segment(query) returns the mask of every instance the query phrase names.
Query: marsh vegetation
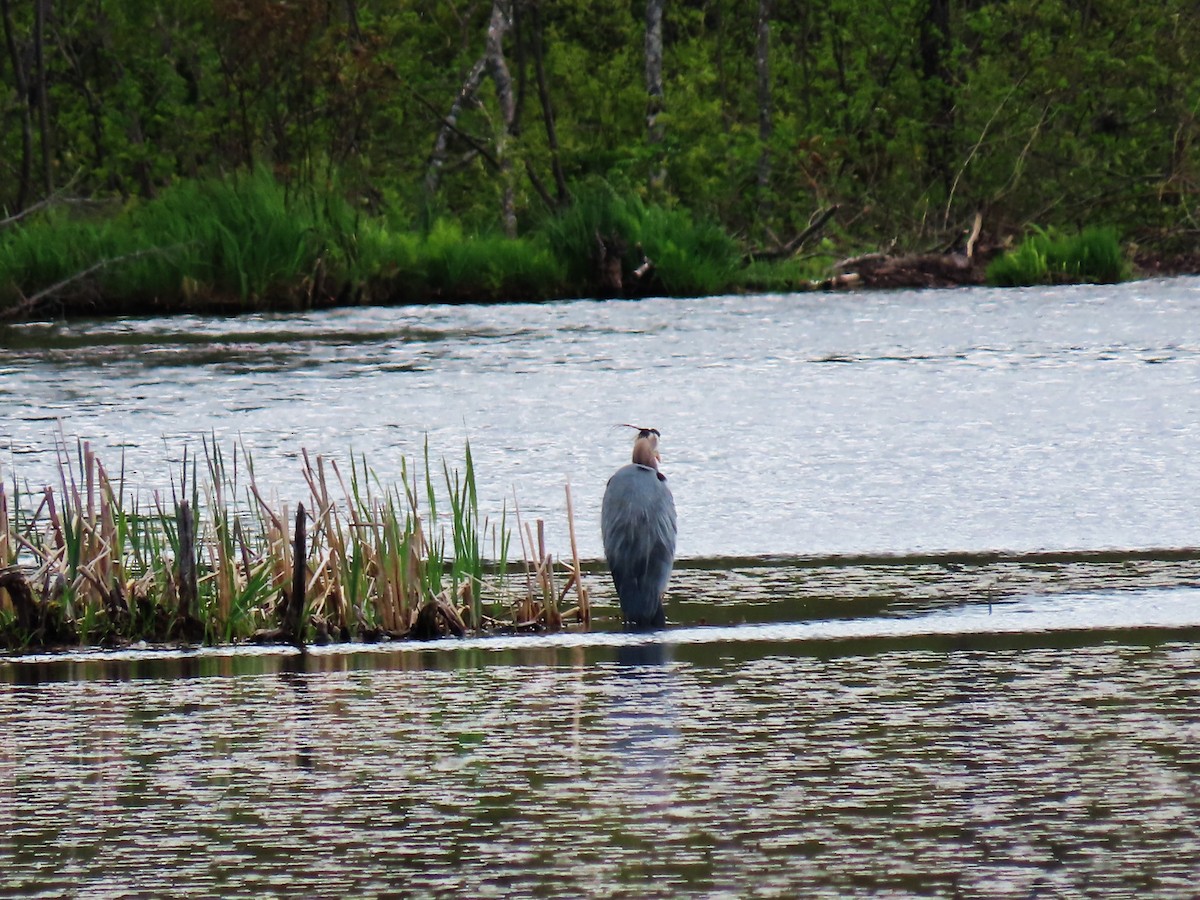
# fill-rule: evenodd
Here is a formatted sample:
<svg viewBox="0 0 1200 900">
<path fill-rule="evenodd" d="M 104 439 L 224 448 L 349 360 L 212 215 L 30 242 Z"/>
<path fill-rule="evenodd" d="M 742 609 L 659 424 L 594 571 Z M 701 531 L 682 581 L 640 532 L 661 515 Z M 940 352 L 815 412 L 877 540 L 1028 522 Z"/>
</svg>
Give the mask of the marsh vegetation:
<svg viewBox="0 0 1200 900">
<path fill-rule="evenodd" d="M 59 484 L 30 491 L 14 475 L 0 484 L 0 644 L 9 648 L 126 644 L 139 641 L 199 643 L 373 641 L 504 630 L 543 630 L 591 620 L 589 598 L 577 552 L 557 564 L 546 550 L 545 522 L 524 522 L 517 501 L 495 521 L 480 517 L 471 449 L 466 445 L 462 469 L 431 460 L 427 446 L 421 463 L 401 462 L 398 484 L 382 481 L 362 457 L 345 464 L 303 453 L 303 475 L 310 493 L 293 504 L 275 497 L 256 479 L 251 452 L 206 441 L 199 457 L 187 456 L 169 492 L 143 496 L 126 484 L 123 471 L 108 469 L 85 441 L 60 448 Z M 566 487 L 566 526 L 575 547 L 570 489 Z"/>
</svg>

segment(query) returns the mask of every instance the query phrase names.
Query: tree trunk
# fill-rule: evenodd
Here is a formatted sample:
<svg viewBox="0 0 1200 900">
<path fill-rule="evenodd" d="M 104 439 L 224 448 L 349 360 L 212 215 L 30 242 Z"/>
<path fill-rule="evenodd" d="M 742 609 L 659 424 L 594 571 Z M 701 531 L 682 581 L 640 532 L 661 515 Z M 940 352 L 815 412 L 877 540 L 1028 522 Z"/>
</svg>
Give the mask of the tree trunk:
<svg viewBox="0 0 1200 900">
<path fill-rule="evenodd" d="M 6 45 L 10 58 L 16 90 L 20 100 L 22 141 L 22 152 L 18 190 L 15 207 L 17 211 L 24 209 L 28 202 L 31 188 L 33 145 L 33 128 L 28 79 L 21 53 L 18 47 L 10 7 L 9 0 L 0 0 L 0 13 L 3 19 Z"/>
<path fill-rule="evenodd" d="M 363 41 L 363 37 L 359 21 L 357 10 L 357 0 L 345 0 L 348 38 L 354 48 L 362 47 Z"/>
<path fill-rule="evenodd" d="M 52 161 L 53 157 L 44 53 L 45 37 L 45 19 L 50 0 L 36 0 L 34 34 L 34 58 L 43 182 L 44 195 L 49 196 L 53 193 L 54 183 Z"/>
<path fill-rule="evenodd" d="M 480 58 L 470 69 L 448 113 L 444 116 L 431 153 L 425 180 L 425 189 L 428 200 L 432 201 L 440 185 L 441 171 L 445 164 L 450 137 L 455 134 L 457 122 L 465 104 L 472 99 L 482 82 L 487 62 L 486 58 Z"/>
<path fill-rule="evenodd" d="M 512 81 L 503 52 L 503 40 L 512 23 L 510 4 L 505 0 L 494 0 L 488 28 L 485 56 L 489 73 L 495 85 L 501 116 L 501 122 L 496 134 L 496 156 L 499 163 L 502 186 L 501 217 L 506 237 L 515 238 L 517 234 L 517 225 L 512 167 L 507 150 L 515 120 L 515 101 Z"/>
<path fill-rule="evenodd" d="M 665 186 L 665 169 L 662 158 L 661 145 L 664 139 L 664 129 L 658 118 L 664 108 L 663 67 L 663 15 L 665 0 L 647 0 L 645 12 L 645 72 L 647 96 L 647 143 L 658 151 L 653 162 L 649 182 L 651 191 L 657 193 Z"/>
<path fill-rule="evenodd" d="M 927 11 L 920 24 L 919 46 L 923 79 L 923 89 L 929 109 L 926 141 L 929 177 L 932 181 L 942 183 L 948 196 L 953 182 L 952 161 L 953 150 L 951 134 L 954 102 L 948 62 L 952 51 L 950 33 L 950 0 L 928 0 Z"/>
<path fill-rule="evenodd" d="M 432 201 L 438 190 L 451 135 L 466 136 L 456 127 L 463 108 L 477 93 L 486 73 L 495 83 L 502 121 L 495 137 L 496 153 L 488 159 L 499 170 L 502 181 L 502 202 L 501 216 L 506 234 L 515 238 L 517 228 L 512 169 L 506 150 L 515 120 L 515 104 L 512 79 L 503 54 L 503 41 L 512 24 L 509 0 L 493 0 L 487 33 L 484 55 L 477 60 L 468 73 L 450 110 L 443 118 L 428 165 L 425 181 L 425 190 L 428 201 Z M 489 158 L 482 148 L 473 142 L 474 150 Z"/>
<path fill-rule="evenodd" d="M 546 133 L 551 165 L 557 192 L 557 202 L 560 207 L 565 206 L 569 198 L 569 193 L 561 163 L 557 135 L 555 114 L 546 79 L 544 64 L 544 50 L 542 42 L 542 27 L 538 1 L 531 3 L 532 25 L 532 50 L 539 96 Z"/>
<path fill-rule="evenodd" d="M 766 226 L 771 210 L 771 164 L 769 144 L 772 132 L 771 90 L 769 61 L 771 0 L 759 0 L 756 27 L 757 35 L 755 61 L 757 80 L 758 115 L 760 150 L 757 166 L 757 217 L 761 226 Z"/>
</svg>

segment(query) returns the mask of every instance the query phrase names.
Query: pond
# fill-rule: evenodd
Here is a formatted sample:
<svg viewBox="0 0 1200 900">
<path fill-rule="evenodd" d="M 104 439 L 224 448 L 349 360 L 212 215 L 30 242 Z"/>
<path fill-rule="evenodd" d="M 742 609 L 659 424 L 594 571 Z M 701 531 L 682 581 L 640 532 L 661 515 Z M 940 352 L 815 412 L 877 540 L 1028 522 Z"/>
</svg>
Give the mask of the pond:
<svg viewBox="0 0 1200 900">
<path fill-rule="evenodd" d="M 427 435 L 432 456 L 460 466 L 464 441 L 471 440 L 484 512 L 495 518 L 517 498 L 526 517 L 545 516 L 552 549 L 566 554 L 564 484 L 572 483 L 582 555 L 600 557 L 599 502 L 607 476 L 630 454 L 629 422 L 657 427 L 663 434 L 663 459 L 680 515 L 679 554 L 685 557 L 1200 546 L 1200 521 L 1187 486 L 1200 482 L 1200 279 L 1176 279 L 1100 287 L 833 294 L 523 305 L 341 310 L 297 315 L 104 321 L 24 326 L 0 336 L 0 398 L 7 426 L 0 442 L 0 470 L 37 484 L 57 481 L 54 446 L 60 424 L 69 444 L 88 439 L 115 473 L 122 450 L 129 482 L 165 488 L 187 446 L 195 456 L 206 436 L 228 446 L 240 438 L 253 453 L 259 483 L 292 503 L 305 496 L 300 449 L 342 461 L 361 453 L 386 484 L 398 481 L 401 458 L 419 461 Z"/>
<path fill-rule="evenodd" d="M 21 326 L 0 337 L 0 399 L 7 415 L 2 474 L 37 485 L 57 481 L 56 439 L 88 439 L 106 459 L 124 456 L 128 482 L 146 490 L 169 485 L 185 448 L 240 439 L 253 451 L 258 480 L 289 500 L 305 497 L 298 454 L 364 455 L 385 483 L 428 445 L 455 466 L 470 438 L 484 508 L 496 514 L 515 494 L 526 516 L 545 516 L 555 553 L 565 553 L 563 484 L 572 483 L 582 555 L 600 556 L 597 519 L 605 479 L 629 454 L 628 422 L 658 426 L 680 518 L 680 554 L 665 632 L 627 634 L 602 621 L 590 632 L 479 638 L 423 645 L 182 651 L 147 648 L 0 659 L 0 784 L 7 812 L 0 849 L 5 895 L 78 896 L 751 896 L 1193 896 L 1200 837 L 1200 529 L 1193 488 L 1200 480 L 1200 280 L 1180 279 L 1108 287 L 754 297 L 329 312 L 225 319 L 126 320 Z M 611 590 L 596 573 L 594 592 L 611 609 Z"/>
<path fill-rule="evenodd" d="M 1200 590 L 1195 587 L 1034 596 L 989 606 L 983 599 L 940 608 L 806 623 L 671 628 L 656 635 L 591 634 L 478 639 L 398 649 L 351 647 L 308 654 L 131 651 L 0 666 L 3 787 L 8 818 L 1 855 L 8 895 L 72 896 L 606 896 L 1119 896 L 1192 897 L 1200 842 Z"/>
</svg>

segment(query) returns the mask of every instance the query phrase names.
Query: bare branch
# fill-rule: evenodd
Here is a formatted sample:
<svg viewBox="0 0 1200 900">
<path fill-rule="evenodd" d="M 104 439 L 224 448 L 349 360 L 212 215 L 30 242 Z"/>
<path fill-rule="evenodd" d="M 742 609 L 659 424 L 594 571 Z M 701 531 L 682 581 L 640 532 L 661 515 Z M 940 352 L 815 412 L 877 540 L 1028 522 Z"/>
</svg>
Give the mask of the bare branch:
<svg viewBox="0 0 1200 900">
<path fill-rule="evenodd" d="M 21 301 L 8 309 L 0 310 L 0 322 L 16 320 L 36 310 L 41 302 L 74 283 L 80 281 L 109 266 L 149 255 L 170 252 L 173 248 L 150 248 L 121 256 L 101 260 L 90 266 L 28 297 L 23 297 Z"/>
</svg>

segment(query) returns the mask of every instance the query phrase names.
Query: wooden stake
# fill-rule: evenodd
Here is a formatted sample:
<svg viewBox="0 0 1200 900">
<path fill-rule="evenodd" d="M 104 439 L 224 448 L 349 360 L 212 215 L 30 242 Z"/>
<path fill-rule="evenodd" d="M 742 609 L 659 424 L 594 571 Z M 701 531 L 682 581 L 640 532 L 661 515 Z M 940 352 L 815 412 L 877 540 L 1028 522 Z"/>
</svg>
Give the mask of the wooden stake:
<svg viewBox="0 0 1200 900">
<path fill-rule="evenodd" d="M 295 521 L 295 533 L 293 547 L 293 572 L 291 594 L 284 608 L 283 630 L 285 638 L 303 651 L 304 645 L 301 622 L 305 604 L 306 582 L 306 550 L 305 511 L 302 503 L 298 505 Z"/>
<path fill-rule="evenodd" d="M 195 524 L 190 505 L 186 500 L 181 500 L 176 507 L 176 514 L 179 543 L 178 576 L 179 618 L 185 625 L 197 619 L 198 589 L 196 567 L 195 542 Z"/>
</svg>

